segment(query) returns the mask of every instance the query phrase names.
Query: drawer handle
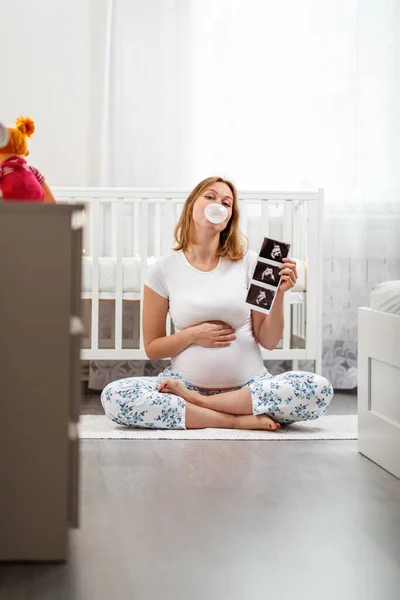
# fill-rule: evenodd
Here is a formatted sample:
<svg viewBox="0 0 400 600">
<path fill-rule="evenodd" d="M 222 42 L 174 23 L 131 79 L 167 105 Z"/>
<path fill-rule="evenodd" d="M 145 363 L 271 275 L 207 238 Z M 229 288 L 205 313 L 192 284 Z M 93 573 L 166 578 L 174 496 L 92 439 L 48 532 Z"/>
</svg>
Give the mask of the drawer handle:
<svg viewBox="0 0 400 600">
<path fill-rule="evenodd" d="M 77 316 L 71 316 L 70 319 L 70 334 L 74 336 L 78 335 L 82 335 L 84 332 L 84 326 L 81 319 Z"/>
</svg>

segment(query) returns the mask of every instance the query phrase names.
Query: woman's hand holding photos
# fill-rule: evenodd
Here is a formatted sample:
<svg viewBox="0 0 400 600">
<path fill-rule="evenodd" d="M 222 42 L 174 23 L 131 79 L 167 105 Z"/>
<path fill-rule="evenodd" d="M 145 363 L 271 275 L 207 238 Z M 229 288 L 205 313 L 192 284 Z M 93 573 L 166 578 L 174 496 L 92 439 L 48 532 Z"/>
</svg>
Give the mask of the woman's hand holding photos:
<svg viewBox="0 0 400 600">
<path fill-rule="evenodd" d="M 296 266 L 296 262 L 291 258 L 284 258 L 281 260 L 285 263 L 284 266 L 280 272 L 281 278 L 279 289 L 280 292 L 284 293 L 294 287 L 298 278 Z"/>
<path fill-rule="evenodd" d="M 191 328 L 193 333 L 193 343 L 205 347 L 210 348 L 227 347 L 236 339 L 235 332 L 228 324 L 218 321 L 214 321 L 212 322 L 208 322 L 202 323 Z"/>
</svg>

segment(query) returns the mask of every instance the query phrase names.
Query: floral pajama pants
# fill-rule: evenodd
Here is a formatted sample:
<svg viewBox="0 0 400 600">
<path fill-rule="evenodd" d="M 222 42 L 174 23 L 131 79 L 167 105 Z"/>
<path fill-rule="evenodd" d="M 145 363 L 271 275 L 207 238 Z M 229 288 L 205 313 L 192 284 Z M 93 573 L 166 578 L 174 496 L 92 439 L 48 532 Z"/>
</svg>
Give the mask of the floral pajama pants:
<svg viewBox="0 0 400 600">
<path fill-rule="evenodd" d="M 102 392 L 101 401 L 106 415 L 117 424 L 140 428 L 175 429 L 185 429 L 185 401 L 176 395 L 157 392 L 158 388 L 165 379 L 179 379 L 188 389 L 197 390 L 206 395 L 220 393 L 198 388 L 185 381 L 169 367 L 157 377 L 136 377 L 118 380 L 109 384 Z M 305 372 L 295 371 L 272 376 L 266 369 L 242 387 L 248 386 L 250 390 L 254 415 L 265 414 L 281 424 L 289 424 L 299 421 L 313 420 L 323 415 L 327 410 L 333 396 L 332 384 L 324 377 Z"/>
</svg>

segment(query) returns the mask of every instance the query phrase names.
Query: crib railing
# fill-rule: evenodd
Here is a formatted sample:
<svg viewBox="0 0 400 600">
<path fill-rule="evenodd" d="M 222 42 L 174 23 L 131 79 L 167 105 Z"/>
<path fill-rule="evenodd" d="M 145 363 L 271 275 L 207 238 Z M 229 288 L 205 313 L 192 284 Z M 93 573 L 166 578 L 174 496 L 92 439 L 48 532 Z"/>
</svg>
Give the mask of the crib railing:
<svg viewBox="0 0 400 600">
<path fill-rule="evenodd" d="M 177 190 L 114 188 L 56 188 L 55 193 L 58 202 L 85 204 L 85 220 L 83 250 L 83 261 L 89 261 L 91 274 L 90 286 L 84 289 L 83 298 L 90 306 L 88 328 L 90 332 L 81 355 L 83 360 L 141 360 L 145 358 L 141 325 L 142 292 L 148 266 L 153 257 L 167 254 L 173 246 L 173 231 L 188 192 Z M 321 354 L 322 238 L 323 190 L 312 192 L 239 192 L 241 230 L 248 238 L 250 247 L 257 251 L 266 235 L 292 244 L 291 255 L 307 264 L 306 290 L 286 294 L 284 307 L 285 325 L 281 342 L 275 351 L 263 351 L 265 360 L 286 359 L 295 362 L 302 359 L 315 360 L 317 372 L 321 367 Z M 139 339 L 124 334 L 124 305 L 134 301 L 133 321 L 138 321 Z M 113 324 L 107 339 L 101 336 L 101 307 L 107 303 L 113 306 Z M 101 267 L 105 260 L 114 264 L 112 287 L 104 291 L 101 287 Z M 139 279 L 128 292 L 124 283 L 127 267 L 139 264 Z"/>
</svg>

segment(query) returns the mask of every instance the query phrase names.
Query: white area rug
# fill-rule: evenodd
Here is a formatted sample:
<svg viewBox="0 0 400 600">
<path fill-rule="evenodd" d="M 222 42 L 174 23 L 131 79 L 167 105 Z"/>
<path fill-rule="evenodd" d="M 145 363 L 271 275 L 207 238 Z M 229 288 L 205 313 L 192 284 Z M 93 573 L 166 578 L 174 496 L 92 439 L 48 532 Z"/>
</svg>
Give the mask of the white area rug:
<svg viewBox="0 0 400 600">
<path fill-rule="evenodd" d="M 352 440 L 357 439 L 357 415 L 326 416 L 311 422 L 297 423 L 277 432 L 229 430 L 219 429 L 189 430 L 168 430 L 136 429 L 116 425 L 104 415 L 82 415 L 79 425 L 79 434 L 81 439 L 126 439 L 145 440 L 149 439 L 166 440 L 262 440 L 266 441 L 287 440 Z"/>
</svg>

